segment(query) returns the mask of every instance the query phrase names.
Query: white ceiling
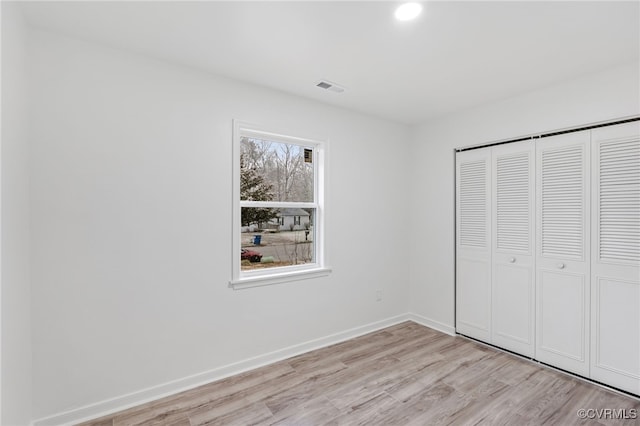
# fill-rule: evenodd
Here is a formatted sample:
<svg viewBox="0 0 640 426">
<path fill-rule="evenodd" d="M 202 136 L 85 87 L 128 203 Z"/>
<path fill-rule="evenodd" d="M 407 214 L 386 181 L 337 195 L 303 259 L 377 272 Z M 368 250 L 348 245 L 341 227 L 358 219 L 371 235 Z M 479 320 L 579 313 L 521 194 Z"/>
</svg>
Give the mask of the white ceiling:
<svg viewBox="0 0 640 426">
<path fill-rule="evenodd" d="M 318 1 L 278 2 L 211 1 L 207 2 L 48 2 L 22 3 L 27 22 L 35 26 L 160 58 L 403 123 L 414 124 L 454 111 L 509 97 L 582 75 L 640 60 L 640 1 L 612 2 L 428 1 L 420 18 L 411 22 L 397 22 L 392 15 L 398 2 L 375 1 L 337 2 Z M 346 92 L 340 94 L 318 89 L 314 84 L 321 79 L 327 79 L 347 87 Z"/>
</svg>

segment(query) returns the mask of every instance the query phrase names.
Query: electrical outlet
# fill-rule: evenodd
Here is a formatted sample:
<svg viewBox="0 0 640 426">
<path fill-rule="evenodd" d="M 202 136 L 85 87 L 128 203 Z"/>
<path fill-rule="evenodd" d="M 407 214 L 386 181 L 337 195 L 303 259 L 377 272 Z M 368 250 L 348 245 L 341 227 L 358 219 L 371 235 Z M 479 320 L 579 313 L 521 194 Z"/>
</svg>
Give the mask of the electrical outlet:
<svg viewBox="0 0 640 426">
<path fill-rule="evenodd" d="M 380 289 L 376 291 L 376 301 L 378 302 L 382 301 L 382 289 L 381 291 Z"/>
</svg>

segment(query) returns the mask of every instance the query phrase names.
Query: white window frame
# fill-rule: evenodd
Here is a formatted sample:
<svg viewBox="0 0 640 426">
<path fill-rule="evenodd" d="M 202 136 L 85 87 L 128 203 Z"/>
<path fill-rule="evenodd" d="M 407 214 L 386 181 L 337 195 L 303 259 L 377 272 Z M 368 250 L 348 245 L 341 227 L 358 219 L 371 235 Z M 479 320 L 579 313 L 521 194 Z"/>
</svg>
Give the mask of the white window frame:
<svg viewBox="0 0 640 426">
<path fill-rule="evenodd" d="M 326 163 L 326 141 L 316 138 L 310 138 L 294 136 L 287 132 L 275 131 L 259 125 L 233 120 L 233 177 L 232 264 L 232 277 L 228 285 L 234 289 L 240 289 L 275 284 L 312 278 L 328 275 L 332 270 L 326 266 L 325 247 L 325 199 L 324 195 Z M 242 137 L 247 137 L 312 147 L 314 151 L 313 165 L 314 169 L 314 194 L 315 200 L 311 202 L 273 202 L 240 200 L 240 150 Z M 242 272 L 240 255 L 241 249 L 241 207 L 300 208 L 314 208 L 315 212 L 313 231 L 314 251 L 314 262 L 308 264 L 269 268 Z"/>
</svg>

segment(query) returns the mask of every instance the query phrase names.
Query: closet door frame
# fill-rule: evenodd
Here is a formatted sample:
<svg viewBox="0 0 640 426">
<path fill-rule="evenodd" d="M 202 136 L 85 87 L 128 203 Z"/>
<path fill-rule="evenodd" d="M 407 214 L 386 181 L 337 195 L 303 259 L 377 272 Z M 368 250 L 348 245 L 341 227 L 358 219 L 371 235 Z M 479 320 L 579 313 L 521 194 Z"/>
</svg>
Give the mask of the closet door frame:
<svg viewBox="0 0 640 426">
<path fill-rule="evenodd" d="M 491 150 L 478 149 L 456 153 L 456 331 L 461 334 L 488 342 L 491 336 L 491 204 L 489 200 L 491 192 Z M 465 176 L 472 177 L 482 169 L 484 174 L 484 185 L 471 184 L 467 189 L 469 198 L 465 199 L 461 188 L 465 183 Z M 484 210 L 484 220 L 478 219 Z"/>
<path fill-rule="evenodd" d="M 535 220 L 535 145 L 533 139 L 492 147 L 492 292 L 491 310 L 492 314 L 492 329 L 491 343 L 528 357 L 535 357 Z M 511 179 L 514 184 L 520 183 L 520 187 L 506 188 L 501 185 L 501 179 Z M 522 156 L 526 158 L 526 170 L 522 169 Z M 522 223 L 522 214 L 526 214 L 526 224 Z M 507 197 L 499 195 L 504 190 Z M 501 238 L 501 231 L 506 233 Z"/>
<path fill-rule="evenodd" d="M 640 170 L 638 146 L 640 135 L 640 121 L 592 130 L 592 205 L 591 296 L 591 378 L 640 395 L 640 261 L 627 244 L 631 241 L 637 242 L 640 220 L 629 215 L 629 211 L 640 203 L 640 189 L 621 191 L 617 186 L 635 180 L 629 176 L 630 166 Z M 601 216 L 601 169 L 606 168 L 607 179 L 617 181 L 605 188 L 609 199 L 609 221 Z M 621 169 L 613 171 L 610 164 L 601 164 L 601 149 L 603 144 L 609 145 L 607 157 L 613 156 Z M 601 237 L 604 231 L 607 235 L 606 254 L 601 257 Z M 620 152 L 620 143 L 630 142 L 635 148 Z M 616 248 L 622 248 L 624 252 L 621 256 L 616 252 Z M 626 196 L 635 192 L 635 200 Z M 603 231 L 604 220 L 609 222 Z M 626 247 L 616 247 L 616 243 Z M 628 220 L 634 223 L 629 227 Z"/>
<path fill-rule="evenodd" d="M 590 283 L 589 257 L 590 247 L 590 132 L 585 130 L 571 133 L 538 139 L 536 145 L 536 358 L 540 361 L 583 376 L 589 377 Z M 567 161 L 578 161 L 571 156 L 580 151 L 579 174 Z M 576 241 L 576 224 L 582 233 Z M 580 200 L 580 212 L 576 207 L 576 195 Z M 577 190 L 576 177 L 581 187 Z"/>
</svg>

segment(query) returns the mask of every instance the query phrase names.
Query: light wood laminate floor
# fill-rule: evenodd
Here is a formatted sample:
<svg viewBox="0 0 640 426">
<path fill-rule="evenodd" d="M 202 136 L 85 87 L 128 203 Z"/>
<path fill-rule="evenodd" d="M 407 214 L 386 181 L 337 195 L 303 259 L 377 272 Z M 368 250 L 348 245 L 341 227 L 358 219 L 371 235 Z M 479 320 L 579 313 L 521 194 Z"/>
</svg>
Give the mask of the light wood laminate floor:
<svg viewBox="0 0 640 426">
<path fill-rule="evenodd" d="M 615 393 L 586 382 L 461 337 L 452 337 L 409 321 L 388 328 L 225 379 L 83 424 L 96 426 L 137 425 L 375 425 L 466 425 L 479 424 L 502 425 L 563 425 L 582 424 L 595 426 L 600 424 L 637 425 L 640 419 L 579 419 L 578 409 L 613 409 L 631 418 L 635 412 L 640 418 L 640 402 L 636 399 Z"/>
</svg>

